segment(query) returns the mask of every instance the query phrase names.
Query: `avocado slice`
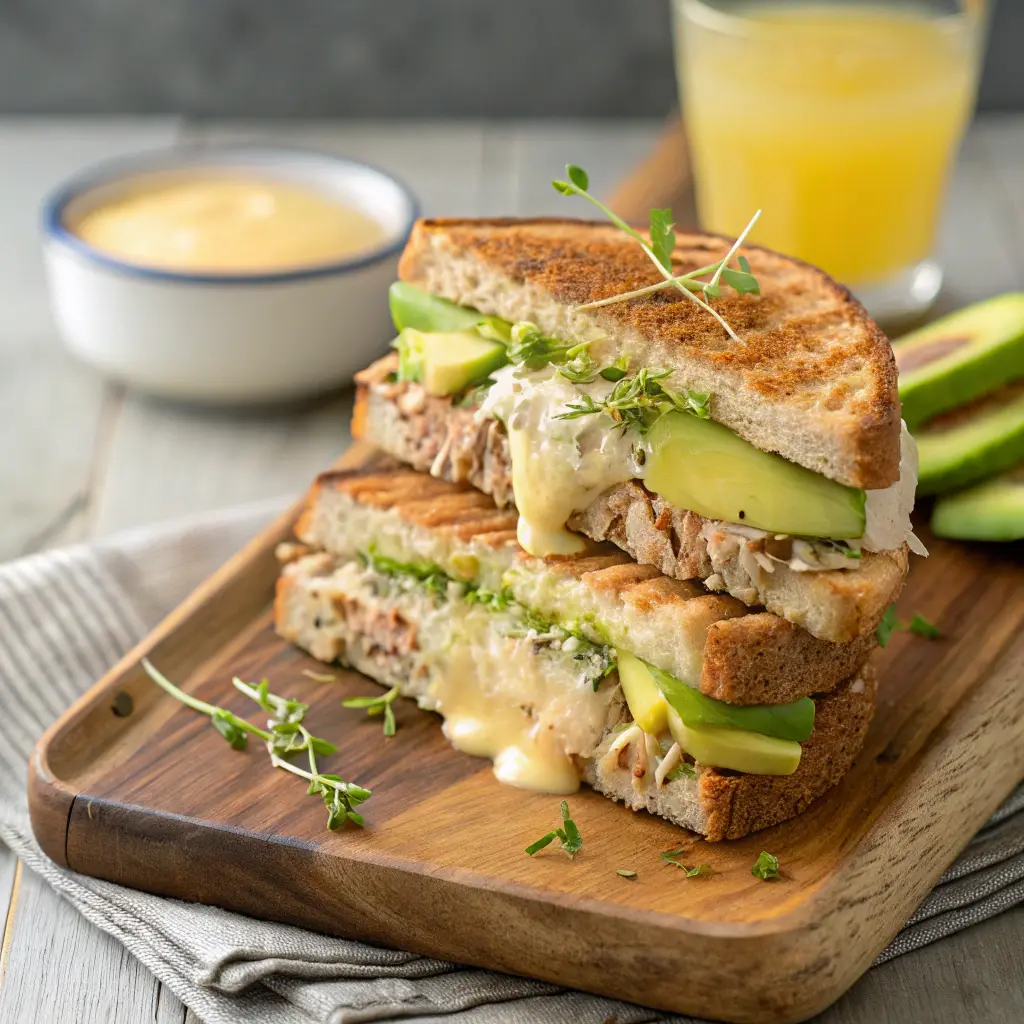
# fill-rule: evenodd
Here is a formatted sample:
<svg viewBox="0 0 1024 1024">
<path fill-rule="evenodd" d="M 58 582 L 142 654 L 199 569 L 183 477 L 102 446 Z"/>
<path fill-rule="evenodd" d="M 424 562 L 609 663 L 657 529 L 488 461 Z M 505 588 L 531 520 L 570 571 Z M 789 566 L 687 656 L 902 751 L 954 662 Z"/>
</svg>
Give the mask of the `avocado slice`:
<svg viewBox="0 0 1024 1024">
<path fill-rule="evenodd" d="M 934 419 L 915 432 L 919 458 L 918 493 L 922 495 L 936 494 L 958 489 L 1003 471 L 1024 460 L 1024 380 L 1005 386 L 998 391 L 967 406 Z"/>
<path fill-rule="evenodd" d="M 617 665 L 620 683 L 633 719 L 643 731 L 652 735 L 657 735 L 665 731 L 668 725 L 668 706 L 646 664 L 640 659 L 626 651 L 616 651 Z"/>
<path fill-rule="evenodd" d="M 472 331 L 462 331 L 439 333 L 426 333 L 411 327 L 405 327 L 394 344 L 399 353 L 399 375 L 401 380 L 421 382 L 429 395 L 442 396 L 456 394 L 485 379 L 492 372 L 507 362 L 506 347 L 501 343 L 487 340 Z"/>
<path fill-rule="evenodd" d="M 802 754 L 801 744 L 796 741 L 723 727 L 686 725 L 674 712 L 668 720 L 673 737 L 683 750 L 699 764 L 752 774 L 785 776 L 793 774 L 799 766 Z"/>
<path fill-rule="evenodd" d="M 815 709 L 814 701 L 806 697 L 788 704 L 774 705 L 733 705 L 707 696 L 664 671 L 643 661 L 627 651 L 616 651 L 621 684 L 632 715 L 644 731 L 655 734 L 665 728 L 655 697 L 657 692 L 675 713 L 689 726 L 719 726 L 736 730 L 755 732 L 784 739 L 802 741 L 808 738 L 813 728 Z M 646 728 L 644 721 L 660 728 Z"/>
<path fill-rule="evenodd" d="M 389 307 L 396 329 L 400 332 L 409 327 L 426 332 L 450 333 L 475 330 L 491 340 L 509 342 L 512 324 L 498 317 L 488 316 L 438 297 L 405 282 L 393 282 L 389 289 Z"/>
<path fill-rule="evenodd" d="M 946 496 L 936 502 L 931 523 L 932 530 L 937 536 L 962 540 L 995 541 L 1011 541 L 1024 539 L 1024 463 L 1010 472 L 958 493 Z"/>
<path fill-rule="evenodd" d="M 865 492 L 835 482 L 775 455 L 758 449 L 719 423 L 681 412 L 671 412 L 660 417 L 648 433 L 644 472 L 644 484 L 671 504 L 714 519 L 740 523 L 775 533 L 834 539 L 862 537 L 865 527 Z"/>
<path fill-rule="evenodd" d="M 893 344 L 899 376 L 899 391 L 903 417 L 911 431 L 932 417 L 973 400 L 1010 382 L 1024 377 L 1024 293 L 1009 293 L 966 307 L 903 337 Z"/>
</svg>

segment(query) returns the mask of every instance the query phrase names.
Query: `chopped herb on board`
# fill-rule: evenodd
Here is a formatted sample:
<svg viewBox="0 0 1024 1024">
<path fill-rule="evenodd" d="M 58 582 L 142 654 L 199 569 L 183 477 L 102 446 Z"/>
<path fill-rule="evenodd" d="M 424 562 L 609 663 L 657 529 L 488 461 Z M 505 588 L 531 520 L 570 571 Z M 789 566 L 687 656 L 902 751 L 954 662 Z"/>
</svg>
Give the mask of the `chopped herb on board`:
<svg viewBox="0 0 1024 1024">
<path fill-rule="evenodd" d="M 395 735 L 397 725 L 392 705 L 395 700 L 399 695 L 399 686 L 394 686 L 384 694 L 376 696 L 356 697 L 343 700 L 342 707 L 360 709 L 365 708 L 369 716 L 384 714 L 383 728 L 383 733 L 387 738 Z"/>
<path fill-rule="evenodd" d="M 683 871 L 687 878 L 695 877 L 708 876 L 714 873 L 710 865 L 704 863 L 691 867 L 682 862 L 678 858 L 688 852 L 684 849 L 675 849 L 664 851 L 660 854 L 660 858 L 667 863 L 672 865 Z"/>
<path fill-rule="evenodd" d="M 617 869 L 616 874 L 624 878 L 631 879 L 636 879 L 638 873 L 634 870 L 628 869 Z"/>
<path fill-rule="evenodd" d="M 563 800 L 560 806 L 562 821 L 562 827 L 548 833 L 528 846 L 525 851 L 528 855 L 532 856 L 552 843 L 556 838 L 560 840 L 561 847 L 572 859 L 582 846 L 582 837 L 570 814 L 567 801 Z"/>
<path fill-rule="evenodd" d="M 765 881 L 779 877 L 779 861 L 777 857 L 766 851 L 762 850 L 751 869 L 751 874 Z"/>
<path fill-rule="evenodd" d="M 900 623 L 897 618 L 895 605 L 888 605 L 876 631 L 876 636 L 880 647 L 885 648 L 894 630 L 903 630 L 928 639 L 939 639 L 942 635 L 940 629 L 918 613 L 914 614 L 909 623 Z"/>
</svg>

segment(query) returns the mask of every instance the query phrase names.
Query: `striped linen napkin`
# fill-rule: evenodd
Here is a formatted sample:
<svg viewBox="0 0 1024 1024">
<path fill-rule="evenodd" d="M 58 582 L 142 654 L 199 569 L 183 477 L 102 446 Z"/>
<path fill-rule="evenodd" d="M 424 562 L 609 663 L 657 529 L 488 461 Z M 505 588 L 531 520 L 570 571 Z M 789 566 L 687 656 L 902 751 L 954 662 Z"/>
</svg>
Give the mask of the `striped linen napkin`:
<svg viewBox="0 0 1024 1024">
<path fill-rule="evenodd" d="M 40 851 L 31 834 L 24 794 L 26 761 L 36 736 L 192 589 L 285 505 L 278 502 L 259 504 L 179 524 L 138 531 L 93 545 L 45 553 L 0 567 L 0 741 L 0 838 L 95 925 L 114 936 L 202 1019 L 213 1024 L 328 1024 L 401 1019 L 560 1024 L 600 1024 L 612 1017 L 620 1024 L 673 1019 L 643 1008 L 532 981 L 361 944 L 134 891 L 58 868 Z M 883 962 L 986 919 L 1024 900 L 1024 785 L 1013 794 L 946 873 L 877 962 Z"/>
</svg>

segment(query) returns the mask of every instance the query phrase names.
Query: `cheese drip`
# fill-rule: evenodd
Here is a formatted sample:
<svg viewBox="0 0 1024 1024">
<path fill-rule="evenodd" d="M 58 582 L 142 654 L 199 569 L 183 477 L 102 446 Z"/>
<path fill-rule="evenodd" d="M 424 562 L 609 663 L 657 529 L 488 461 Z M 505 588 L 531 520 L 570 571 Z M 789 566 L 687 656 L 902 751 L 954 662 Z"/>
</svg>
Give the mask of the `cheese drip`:
<svg viewBox="0 0 1024 1024">
<path fill-rule="evenodd" d="M 495 380 L 480 413 L 504 420 L 509 438 L 513 491 L 519 515 L 518 536 L 521 547 L 534 556 L 567 555 L 581 553 L 586 546 L 579 536 L 568 531 L 565 524 L 573 513 L 584 509 L 609 487 L 642 475 L 634 456 L 632 438 L 620 430 L 610 429 L 606 417 L 593 415 L 572 419 L 559 418 L 569 404 L 578 400 L 583 389 L 596 399 L 606 397 L 613 385 L 600 379 L 587 386 L 575 385 L 549 368 L 527 373 L 510 366 L 494 374 Z"/>
</svg>

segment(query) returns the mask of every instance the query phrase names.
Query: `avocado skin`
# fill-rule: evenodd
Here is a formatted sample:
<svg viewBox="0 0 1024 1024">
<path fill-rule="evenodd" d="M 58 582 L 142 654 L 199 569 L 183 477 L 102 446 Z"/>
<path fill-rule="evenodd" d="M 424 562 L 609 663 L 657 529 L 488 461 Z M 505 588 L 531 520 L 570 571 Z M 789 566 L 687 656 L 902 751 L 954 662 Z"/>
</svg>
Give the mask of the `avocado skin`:
<svg viewBox="0 0 1024 1024">
<path fill-rule="evenodd" d="M 936 502 L 931 523 L 932 531 L 938 536 L 951 539 L 986 541 L 1012 541 L 1024 539 L 1024 463 L 1010 472 L 963 491 L 945 497 Z"/>
<path fill-rule="evenodd" d="M 918 494 L 923 496 L 944 493 L 964 487 L 1006 470 L 1024 460 L 1024 381 L 1007 386 L 973 405 L 942 417 L 926 425 L 915 433 L 919 457 Z"/>
<path fill-rule="evenodd" d="M 1024 379 L 1024 293 L 1008 293 L 962 309 L 903 337 L 893 344 L 899 374 L 899 392 L 904 420 L 912 431 L 934 416 L 971 401 L 1015 380 Z M 915 366 L 915 356 L 922 359 L 930 356 L 929 360 Z"/>
</svg>

